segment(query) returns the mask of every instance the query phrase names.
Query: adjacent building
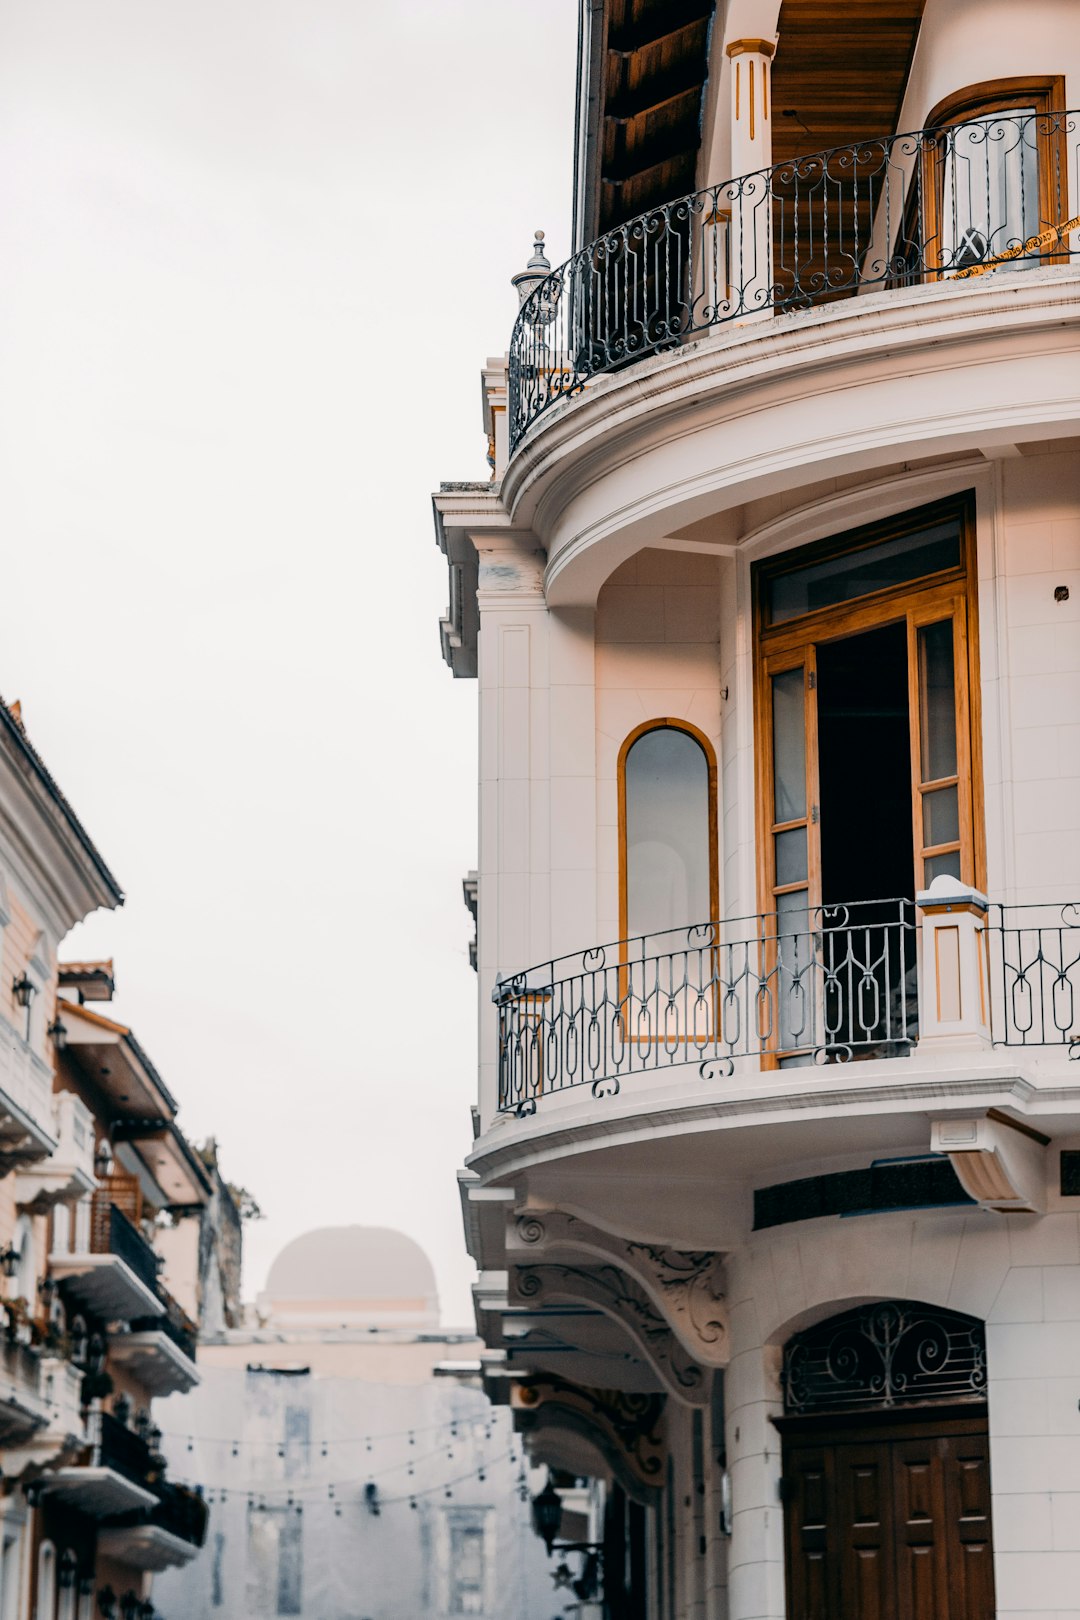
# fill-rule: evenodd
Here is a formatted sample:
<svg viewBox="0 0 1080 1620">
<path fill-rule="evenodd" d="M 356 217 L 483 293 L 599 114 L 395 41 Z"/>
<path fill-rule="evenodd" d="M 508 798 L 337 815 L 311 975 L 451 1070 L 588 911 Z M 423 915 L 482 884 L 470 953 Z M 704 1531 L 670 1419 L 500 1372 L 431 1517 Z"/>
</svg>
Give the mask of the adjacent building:
<svg viewBox="0 0 1080 1620">
<path fill-rule="evenodd" d="M 184 1231 L 225 1230 L 216 1160 L 196 1154 L 176 1125 L 177 1104 L 132 1030 L 108 1015 L 115 984 L 112 962 L 62 961 L 61 942 L 73 926 L 97 908 L 121 905 L 122 892 L 29 740 L 17 708 L 0 705 L 0 1286 L 0 1618 L 11 1620 L 151 1620 L 153 1572 L 192 1560 L 205 1534 L 206 1507 L 198 1491 L 168 1478 L 153 1402 L 198 1384 L 195 1343 L 208 1289 L 181 1265 Z M 202 1238 L 207 1255 L 221 1245 Z"/>
<path fill-rule="evenodd" d="M 200 1351 L 201 1389 L 166 1413 L 165 1451 L 174 1476 L 204 1483 L 211 1525 L 204 1551 L 190 1567 L 173 1569 L 154 1589 L 162 1620 L 264 1620 L 277 1615 L 319 1620 L 401 1620 L 405 1616 L 485 1615 L 490 1620 L 550 1620 L 552 1587 L 543 1552 L 530 1527 L 529 1491 L 538 1489 L 506 1412 L 493 1411 L 480 1386 L 479 1345 L 473 1335 L 441 1329 L 433 1268 L 419 1246 L 398 1231 L 344 1226 L 315 1230 L 295 1239 L 276 1257 L 248 1324 L 204 1334 Z"/>
<path fill-rule="evenodd" d="M 813 0 L 582 0 L 572 253 L 559 265 L 538 232 L 506 351 L 481 374 L 492 480 L 444 485 L 435 497 L 437 535 L 451 574 L 442 648 L 455 674 L 479 681 L 480 813 L 477 879 L 480 1056 L 477 1135 L 460 1182 L 488 1388 L 559 1482 L 588 1477 L 600 1512 L 605 1613 L 616 1620 L 832 1620 L 855 1614 L 940 1620 L 1080 1615 L 1080 509 L 1080 17 L 1070 0 L 856 0 L 830 7 Z"/>
</svg>

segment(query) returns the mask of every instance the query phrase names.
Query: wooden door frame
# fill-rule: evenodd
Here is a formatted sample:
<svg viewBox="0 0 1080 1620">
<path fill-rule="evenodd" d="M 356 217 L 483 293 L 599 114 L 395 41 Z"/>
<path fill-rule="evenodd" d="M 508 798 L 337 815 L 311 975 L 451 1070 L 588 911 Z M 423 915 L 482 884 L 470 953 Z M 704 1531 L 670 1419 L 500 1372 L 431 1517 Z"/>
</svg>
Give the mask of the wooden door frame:
<svg viewBox="0 0 1080 1620">
<path fill-rule="evenodd" d="M 871 1436 L 882 1441 L 915 1437 L 922 1438 L 988 1433 L 988 1406 L 986 1400 L 961 1398 L 951 1400 L 886 1408 L 877 1407 L 772 1417 L 771 1422 L 781 1436 L 785 1448 L 804 1442 L 808 1445 L 833 1444 L 856 1444 Z"/>
<path fill-rule="evenodd" d="M 937 606 L 951 610 L 959 594 L 965 597 L 966 660 L 964 666 L 966 701 L 957 703 L 958 757 L 966 740 L 970 769 L 970 864 L 974 886 L 985 890 L 986 870 L 978 620 L 978 578 L 974 490 L 969 490 L 753 563 L 752 567 L 754 662 L 754 732 L 758 891 L 760 912 L 771 911 L 775 872 L 772 810 L 774 798 L 770 675 L 783 667 L 795 667 L 819 644 L 906 619 L 910 611 Z M 853 554 L 952 517 L 960 521 L 960 565 L 909 583 L 877 591 L 838 606 L 818 609 L 773 626 L 765 623 L 765 586 L 774 575 L 833 556 Z M 966 707 L 967 738 L 961 738 L 961 716 Z M 808 745 L 808 802 L 810 757 Z"/>
</svg>

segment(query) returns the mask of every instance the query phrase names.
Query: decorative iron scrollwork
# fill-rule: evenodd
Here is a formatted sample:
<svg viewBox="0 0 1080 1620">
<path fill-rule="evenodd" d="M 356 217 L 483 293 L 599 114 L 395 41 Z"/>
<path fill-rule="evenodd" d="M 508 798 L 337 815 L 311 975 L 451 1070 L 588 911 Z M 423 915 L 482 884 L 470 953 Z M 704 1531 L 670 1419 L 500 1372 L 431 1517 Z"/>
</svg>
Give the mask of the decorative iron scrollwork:
<svg viewBox="0 0 1080 1620">
<path fill-rule="evenodd" d="M 888 1056 L 909 1050 L 918 1033 L 914 904 L 900 898 L 824 908 L 797 915 L 766 914 L 694 925 L 569 955 L 517 975 L 498 984 L 499 1110 L 525 1117 L 542 1097 L 586 1084 L 597 1099 L 614 1099 L 629 1076 L 691 1064 L 706 1084 L 732 1076 L 737 1058 L 768 1055 L 834 1065 L 859 1055 Z"/>
<path fill-rule="evenodd" d="M 975 1318 L 917 1303 L 900 1301 L 874 1304 L 830 1319 L 791 1339 L 785 1349 L 783 1375 L 785 1409 L 792 1414 L 850 1409 L 887 1408 L 910 1403 L 985 1396 L 986 1379 L 985 1330 Z"/>
<path fill-rule="evenodd" d="M 841 295 L 876 289 L 899 290 L 1062 261 L 1077 254 L 1068 177 L 1077 167 L 1077 112 L 1038 113 L 1015 108 L 948 128 L 924 129 L 807 154 L 663 203 L 605 233 L 549 273 L 522 302 L 509 345 L 509 440 L 512 453 L 538 417 L 583 390 L 594 376 L 614 371 L 641 357 L 669 351 L 699 334 L 757 311 L 799 312 Z"/>
</svg>

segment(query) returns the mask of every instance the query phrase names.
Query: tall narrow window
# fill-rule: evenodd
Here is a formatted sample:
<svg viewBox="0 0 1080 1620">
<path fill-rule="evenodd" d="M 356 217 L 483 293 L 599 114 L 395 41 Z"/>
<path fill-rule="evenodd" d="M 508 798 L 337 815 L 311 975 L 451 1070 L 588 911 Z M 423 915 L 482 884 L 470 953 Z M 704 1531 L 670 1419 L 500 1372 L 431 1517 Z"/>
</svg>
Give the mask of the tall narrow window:
<svg viewBox="0 0 1080 1620">
<path fill-rule="evenodd" d="M 277 1614 L 281 1616 L 299 1616 L 302 1612 L 302 1519 L 290 1509 L 280 1520 L 278 1543 L 278 1565 Z"/>
<path fill-rule="evenodd" d="M 474 1523 L 453 1523 L 450 1527 L 450 1597 L 449 1612 L 453 1615 L 481 1614 L 485 1606 L 486 1563 L 485 1530 L 482 1521 Z"/>
<path fill-rule="evenodd" d="M 620 760 L 621 885 L 621 932 L 624 938 L 661 935 L 711 920 L 717 913 L 715 801 L 715 760 L 707 740 L 694 729 L 679 721 L 663 720 L 640 729 L 625 742 Z"/>
</svg>

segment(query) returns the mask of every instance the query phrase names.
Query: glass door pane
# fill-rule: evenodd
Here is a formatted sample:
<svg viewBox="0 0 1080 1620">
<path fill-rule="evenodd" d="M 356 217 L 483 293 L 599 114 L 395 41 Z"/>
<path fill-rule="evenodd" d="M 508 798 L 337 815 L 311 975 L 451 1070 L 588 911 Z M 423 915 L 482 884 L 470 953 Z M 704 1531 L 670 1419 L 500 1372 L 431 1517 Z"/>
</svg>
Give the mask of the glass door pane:
<svg viewBox="0 0 1080 1620">
<path fill-rule="evenodd" d="M 977 117 L 946 130 L 942 140 L 942 246 L 945 266 L 954 270 L 989 262 L 1038 234 L 1041 227 L 1039 201 L 1039 158 L 1034 107 L 1009 109 Z M 1009 269 L 1016 269 L 1037 261 L 1037 255 L 1029 262 L 1022 254 L 1004 262 Z"/>
<path fill-rule="evenodd" d="M 789 1061 L 808 1060 L 818 1040 L 815 953 L 811 913 L 819 898 L 812 890 L 811 872 L 817 872 L 817 846 L 814 699 L 814 648 L 808 648 L 806 662 L 771 675 L 772 765 L 772 915 L 764 920 L 762 972 L 772 991 L 764 1000 L 762 1038 Z"/>
<path fill-rule="evenodd" d="M 956 671 L 956 626 L 953 616 L 915 628 L 918 733 L 915 822 L 915 843 L 922 862 L 922 887 L 928 886 L 938 875 L 962 878 L 961 818 Z"/>
</svg>

